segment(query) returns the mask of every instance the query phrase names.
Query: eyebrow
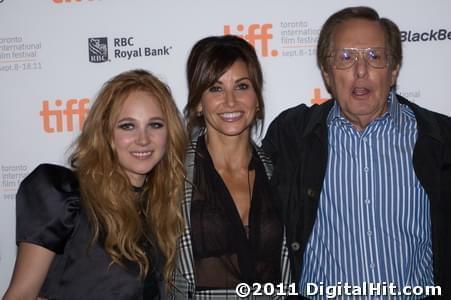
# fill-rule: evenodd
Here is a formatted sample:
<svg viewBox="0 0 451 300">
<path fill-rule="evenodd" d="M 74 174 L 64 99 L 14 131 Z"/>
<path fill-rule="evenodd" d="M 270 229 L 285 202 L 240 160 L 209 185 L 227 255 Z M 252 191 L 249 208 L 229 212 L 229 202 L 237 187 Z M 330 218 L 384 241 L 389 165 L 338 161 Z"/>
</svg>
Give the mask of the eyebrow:
<svg viewBox="0 0 451 300">
<path fill-rule="evenodd" d="M 235 81 L 235 82 L 239 82 L 245 80 L 249 80 L 250 82 L 250 78 L 246 76 L 239 78 L 236 80 Z M 216 80 L 215 83 L 220 83 L 222 84 L 223 82 L 219 80 Z"/>
<path fill-rule="evenodd" d="M 119 123 L 129 121 L 135 121 L 137 120 L 131 117 L 126 117 L 121 119 L 120 119 L 116 122 Z M 161 117 L 153 117 L 148 120 L 149 121 L 158 121 L 165 122 L 165 119 Z"/>
<path fill-rule="evenodd" d="M 152 118 L 148 121 L 159 121 L 165 123 L 166 122 L 164 118 L 159 117 L 156 117 Z"/>
</svg>

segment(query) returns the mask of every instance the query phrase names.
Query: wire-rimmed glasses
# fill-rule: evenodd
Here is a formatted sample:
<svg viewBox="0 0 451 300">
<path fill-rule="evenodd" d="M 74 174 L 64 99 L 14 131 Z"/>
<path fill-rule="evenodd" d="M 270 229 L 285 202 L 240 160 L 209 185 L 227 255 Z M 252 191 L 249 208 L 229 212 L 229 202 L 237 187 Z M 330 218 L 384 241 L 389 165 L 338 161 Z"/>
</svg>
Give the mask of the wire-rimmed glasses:
<svg viewBox="0 0 451 300">
<path fill-rule="evenodd" d="M 385 48 L 381 47 L 377 47 L 375 48 L 350 48 L 334 49 L 329 56 L 331 63 L 336 69 L 347 69 L 353 66 L 360 58 L 360 53 L 364 59 L 371 67 L 376 68 L 385 68 L 388 64 L 388 54 Z"/>
</svg>

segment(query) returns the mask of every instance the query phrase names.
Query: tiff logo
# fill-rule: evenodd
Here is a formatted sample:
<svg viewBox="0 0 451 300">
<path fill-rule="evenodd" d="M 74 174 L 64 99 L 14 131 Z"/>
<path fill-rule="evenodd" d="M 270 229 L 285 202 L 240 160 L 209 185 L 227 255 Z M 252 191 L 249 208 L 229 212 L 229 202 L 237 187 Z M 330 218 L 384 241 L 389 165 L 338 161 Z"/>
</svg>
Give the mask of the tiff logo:
<svg viewBox="0 0 451 300">
<path fill-rule="evenodd" d="M 313 93 L 314 97 L 310 99 L 311 104 L 321 104 L 327 101 L 329 99 L 321 97 L 321 92 L 320 88 L 314 88 Z"/>
<path fill-rule="evenodd" d="M 258 42 L 260 45 L 260 53 L 264 58 L 270 55 L 274 57 L 278 55 L 278 50 L 269 50 L 269 41 L 272 40 L 273 36 L 270 32 L 270 29 L 272 29 L 272 24 L 266 23 L 268 24 L 250 24 L 247 28 L 242 24 L 238 24 L 236 27 L 236 35 L 246 40 L 256 48 Z M 232 35 L 231 26 L 229 25 L 224 25 L 224 35 Z"/>
<path fill-rule="evenodd" d="M 74 121 L 76 114 L 78 117 L 78 121 L 79 129 L 81 129 L 85 120 L 87 114 L 89 110 L 86 106 L 89 102 L 89 98 L 85 98 L 81 99 L 70 99 L 65 102 L 59 99 L 55 100 L 54 104 L 55 108 L 50 110 L 50 101 L 46 100 L 42 101 L 42 110 L 40 111 L 40 115 L 42 118 L 43 124 L 43 128 L 45 132 L 50 133 L 67 131 L 69 132 L 74 131 Z M 62 121 L 65 119 L 65 122 Z"/>
</svg>

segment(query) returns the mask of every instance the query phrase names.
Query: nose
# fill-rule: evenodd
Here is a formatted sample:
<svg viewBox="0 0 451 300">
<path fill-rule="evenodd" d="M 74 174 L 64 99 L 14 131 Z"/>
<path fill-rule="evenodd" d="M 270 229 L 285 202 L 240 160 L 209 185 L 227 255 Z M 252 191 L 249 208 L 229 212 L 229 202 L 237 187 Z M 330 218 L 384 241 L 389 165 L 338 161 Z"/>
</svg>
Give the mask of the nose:
<svg viewBox="0 0 451 300">
<path fill-rule="evenodd" d="M 367 76 L 368 74 L 368 64 L 365 58 L 363 53 L 359 53 L 358 57 L 357 55 L 357 60 L 354 66 L 355 76 L 358 78 L 363 78 Z"/>
<path fill-rule="evenodd" d="M 141 129 L 140 131 L 139 129 L 138 135 L 136 141 L 137 144 L 140 145 L 144 146 L 150 143 L 150 134 L 147 129 Z"/>
<path fill-rule="evenodd" d="M 227 106 L 232 107 L 234 106 L 236 101 L 236 97 L 234 91 L 226 91 L 225 96 L 225 101 Z"/>
</svg>

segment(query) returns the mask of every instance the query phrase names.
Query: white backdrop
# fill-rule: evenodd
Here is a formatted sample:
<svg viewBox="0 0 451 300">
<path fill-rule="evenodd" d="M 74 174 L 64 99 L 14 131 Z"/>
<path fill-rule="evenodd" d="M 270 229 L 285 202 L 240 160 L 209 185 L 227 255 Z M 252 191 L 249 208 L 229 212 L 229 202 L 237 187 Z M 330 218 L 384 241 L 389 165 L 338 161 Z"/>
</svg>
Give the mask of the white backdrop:
<svg viewBox="0 0 451 300">
<path fill-rule="evenodd" d="M 79 131 L 79 125 L 102 83 L 118 73 L 133 68 L 144 68 L 152 71 L 170 85 L 181 110 L 186 100 L 185 61 L 192 44 L 202 37 L 227 33 L 241 35 L 254 44 L 260 57 L 265 77 L 264 93 L 267 109 L 265 128 L 276 115 L 284 109 L 302 102 L 311 104 L 313 100 L 329 98 L 315 63 L 315 49 L 319 28 L 328 16 L 337 10 L 349 5 L 369 5 L 377 9 L 381 15 L 393 19 L 404 33 L 404 62 L 398 82 L 398 92 L 430 109 L 451 115 L 451 103 L 448 99 L 448 88 L 451 82 L 451 1 L 401 0 L 360 1 L 292 0 L 278 1 L 238 0 L 220 1 L 200 0 L 196 1 L 156 0 L 0 0 L 0 138 L 2 142 L 0 152 L 0 295 L 6 289 L 12 270 L 16 252 L 15 239 L 15 196 L 19 183 L 34 167 L 43 162 L 65 163 L 67 148 Z"/>
</svg>

